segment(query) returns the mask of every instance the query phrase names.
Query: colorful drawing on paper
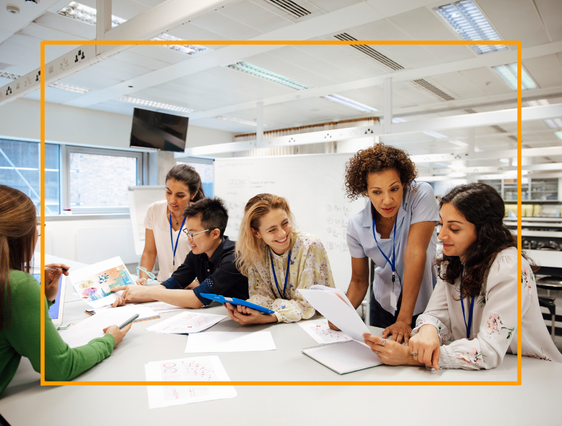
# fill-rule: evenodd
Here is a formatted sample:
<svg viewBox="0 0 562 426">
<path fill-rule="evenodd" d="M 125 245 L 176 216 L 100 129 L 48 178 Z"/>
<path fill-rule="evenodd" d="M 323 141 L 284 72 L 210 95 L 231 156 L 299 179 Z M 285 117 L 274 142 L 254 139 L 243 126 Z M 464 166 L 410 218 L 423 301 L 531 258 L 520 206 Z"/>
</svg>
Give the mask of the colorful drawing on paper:
<svg viewBox="0 0 562 426">
<path fill-rule="evenodd" d="M 112 294 L 111 289 L 122 286 L 134 284 L 133 280 L 126 268 L 122 265 L 117 266 L 95 274 L 79 282 L 75 285 L 83 299 L 88 302 L 99 300 Z"/>
</svg>

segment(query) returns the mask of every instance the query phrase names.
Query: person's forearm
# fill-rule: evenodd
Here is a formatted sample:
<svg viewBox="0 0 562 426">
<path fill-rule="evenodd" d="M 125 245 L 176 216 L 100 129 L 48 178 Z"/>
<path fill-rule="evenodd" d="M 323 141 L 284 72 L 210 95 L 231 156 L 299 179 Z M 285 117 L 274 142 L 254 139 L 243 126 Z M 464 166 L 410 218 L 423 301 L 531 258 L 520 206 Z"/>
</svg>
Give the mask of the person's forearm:
<svg viewBox="0 0 562 426">
<path fill-rule="evenodd" d="M 143 252 L 142 256 L 141 257 L 140 266 L 144 268 L 148 271 L 152 271 L 154 267 L 156 259 L 156 253 L 148 252 Z M 147 274 L 141 271 L 139 274 L 139 279 L 142 278 L 148 278 Z"/>
<path fill-rule="evenodd" d="M 161 285 L 148 288 L 150 296 L 156 300 L 182 307 L 191 308 L 199 308 L 204 305 L 195 294 L 193 290 L 184 290 L 168 289 Z"/>
<path fill-rule="evenodd" d="M 402 285 L 402 293 L 401 308 L 396 321 L 403 321 L 410 325 L 412 320 L 424 273 L 426 258 L 426 254 L 424 251 L 422 254 L 405 258 L 405 266 L 404 279 Z"/>
<path fill-rule="evenodd" d="M 360 306 L 364 299 L 367 292 L 369 286 L 368 281 L 363 282 L 352 280 L 351 281 L 346 294 L 348 298 L 352 304 L 356 309 Z"/>
</svg>

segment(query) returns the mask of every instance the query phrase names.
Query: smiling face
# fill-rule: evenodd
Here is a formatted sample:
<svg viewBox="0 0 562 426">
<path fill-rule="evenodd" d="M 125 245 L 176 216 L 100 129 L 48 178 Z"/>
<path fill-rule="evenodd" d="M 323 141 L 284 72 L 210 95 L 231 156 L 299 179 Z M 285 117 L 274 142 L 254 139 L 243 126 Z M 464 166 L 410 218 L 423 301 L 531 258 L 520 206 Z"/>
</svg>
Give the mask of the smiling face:
<svg viewBox="0 0 562 426">
<path fill-rule="evenodd" d="M 276 254 L 281 255 L 289 248 L 291 239 L 292 225 L 285 210 L 281 209 L 275 209 L 270 211 L 261 218 L 260 222 L 259 229 L 252 229 L 252 232 L 255 238 L 262 239 Z"/>
<path fill-rule="evenodd" d="M 181 216 L 191 200 L 195 194 L 190 194 L 188 186 L 184 183 L 175 179 L 171 178 L 166 181 L 166 197 L 168 208 L 176 217 Z"/>
<path fill-rule="evenodd" d="M 462 262 L 465 251 L 477 240 L 477 233 L 475 225 L 470 222 L 450 203 L 446 203 L 441 206 L 440 215 L 441 219 L 440 223 L 441 227 L 438 237 L 443 243 L 443 253 L 448 257 L 459 256 Z"/>
<path fill-rule="evenodd" d="M 197 255 L 204 253 L 210 258 L 221 242 L 220 233 L 220 229 L 214 229 L 209 232 L 200 232 L 206 230 L 201 223 L 200 215 L 192 217 L 188 217 L 186 221 L 186 228 L 188 233 L 195 234 L 200 233 L 192 238 L 188 236 L 188 242 L 193 253 Z"/>
<path fill-rule="evenodd" d="M 367 195 L 370 199 L 372 204 L 377 212 L 384 218 L 392 218 L 397 215 L 402 199 L 404 189 L 397 169 L 390 169 L 376 173 L 370 173 L 367 177 Z"/>
</svg>

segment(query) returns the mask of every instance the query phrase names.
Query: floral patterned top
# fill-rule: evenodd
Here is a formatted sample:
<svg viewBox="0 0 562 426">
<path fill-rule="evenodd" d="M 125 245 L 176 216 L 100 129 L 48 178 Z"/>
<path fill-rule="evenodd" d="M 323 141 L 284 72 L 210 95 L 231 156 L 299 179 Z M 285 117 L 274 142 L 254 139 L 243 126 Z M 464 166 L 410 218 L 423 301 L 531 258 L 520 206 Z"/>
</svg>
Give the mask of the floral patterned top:
<svg viewBox="0 0 562 426">
<path fill-rule="evenodd" d="M 317 236 L 305 233 L 298 233 L 296 240 L 291 250 L 289 277 L 284 297 L 282 293 L 285 281 L 289 251 L 282 255 L 278 255 L 268 248 L 265 257 L 262 262 L 254 264 L 248 271 L 249 301 L 268 308 L 275 311 L 278 321 L 288 323 L 310 318 L 315 314 L 315 310 L 303 297 L 297 290 L 309 288 L 313 285 L 324 285 L 330 287 L 335 287 L 326 250 Z M 273 259 L 273 264 L 279 288 L 277 288 L 272 272 L 270 253 Z"/>
<path fill-rule="evenodd" d="M 460 300 L 460 278 L 452 285 L 439 279 L 425 312 L 419 316 L 413 334 L 417 332 L 422 325 L 431 324 L 437 328 L 442 343 L 438 368 L 481 369 L 491 369 L 500 365 L 506 353 L 517 354 L 517 248 L 511 247 L 499 253 L 491 266 L 480 293 L 474 300 L 474 309 L 471 334 L 468 338 Z M 521 274 L 522 294 L 522 355 L 551 361 L 562 362 L 562 356 L 555 346 L 547 330 L 539 305 L 534 275 L 527 261 L 523 257 Z M 467 323 L 469 317 L 470 301 L 466 298 L 463 302 Z M 452 343 L 443 345 L 452 338 Z"/>
</svg>

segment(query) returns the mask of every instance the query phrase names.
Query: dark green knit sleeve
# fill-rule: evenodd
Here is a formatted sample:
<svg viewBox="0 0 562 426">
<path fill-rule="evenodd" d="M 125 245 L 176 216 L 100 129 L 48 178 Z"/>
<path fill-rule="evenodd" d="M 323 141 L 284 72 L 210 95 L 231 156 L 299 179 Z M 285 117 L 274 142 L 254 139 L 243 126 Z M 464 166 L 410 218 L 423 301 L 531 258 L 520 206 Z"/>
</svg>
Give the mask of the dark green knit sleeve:
<svg viewBox="0 0 562 426">
<path fill-rule="evenodd" d="M 115 342 L 114 337 L 110 335 L 95 339 L 83 346 L 71 349 L 61 338 L 48 315 L 48 305 L 45 299 L 41 300 L 40 289 L 36 280 L 30 275 L 17 271 L 12 271 L 10 275 L 12 310 L 12 318 L 11 325 L 6 331 L 5 335 L 15 350 L 22 356 L 29 358 L 34 369 L 38 372 L 40 371 L 40 303 L 45 303 L 45 379 L 49 381 L 63 381 L 70 380 L 87 370 L 107 357 L 112 353 Z"/>
</svg>

